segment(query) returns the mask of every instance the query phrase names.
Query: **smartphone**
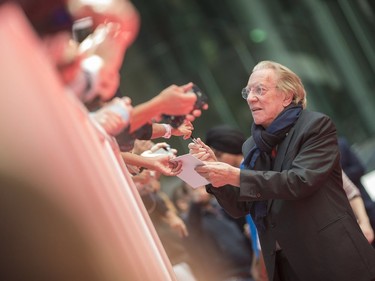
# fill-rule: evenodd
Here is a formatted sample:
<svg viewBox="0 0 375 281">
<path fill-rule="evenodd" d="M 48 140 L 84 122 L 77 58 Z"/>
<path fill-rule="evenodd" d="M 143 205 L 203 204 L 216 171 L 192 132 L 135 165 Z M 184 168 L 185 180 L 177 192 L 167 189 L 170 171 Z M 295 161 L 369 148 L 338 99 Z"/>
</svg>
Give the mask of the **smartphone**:
<svg viewBox="0 0 375 281">
<path fill-rule="evenodd" d="M 145 157 L 152 157 L 164 155 L 168 155 L 173 156 L 174 154 L 174 153 L 169 145 L 168 146 L 159 148 L 159 149 L 151 153 L 142 153 L 141 155 Z"/>
<path fill-rule="evenodd" d="M 160 148 L 151 154 L 156 155 L 173 155 L 173 151 L 172 153 L 170 146 L 166 146 L 168 147 L 164 147 Z"/>
<path fill-rule="evenodd" d="M 94 53 L 95 53 L 96 49 L 106 38 L 108 33 L 108 29 L 107 26 L 101 26 L 97 28 L 94 31 L 82 41 L 79 46 L 79 51 L 81 54 L 86 53 L 86 55 L 90 55 Z"/>
<path fill-rule="evenodd" d="M 86 18 L 79 19 L 75 21 L 74 22 L 72 26 L 72 35 L 74 40 L 79 43 L 83 42 L 94 30 L 93 25 L 93 19 L 90 17 L 84 17 Z"/>
</svg>

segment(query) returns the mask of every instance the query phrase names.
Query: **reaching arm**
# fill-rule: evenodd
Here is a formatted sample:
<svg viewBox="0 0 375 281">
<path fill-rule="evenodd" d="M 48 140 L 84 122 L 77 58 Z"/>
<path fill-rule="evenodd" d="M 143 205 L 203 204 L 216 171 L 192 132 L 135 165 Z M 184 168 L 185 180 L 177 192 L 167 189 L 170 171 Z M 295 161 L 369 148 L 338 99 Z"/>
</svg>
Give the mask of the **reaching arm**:
<svg viewBox="0 0 375 281">
<path fill-rule="evenodd" d="M 371 244 L 374 239 L 374 232 L 372 228 L 365 208 L 363 200 L 358 189 L 354 184 L 347 176 L 344 172 L 342 173 L 343 179 L 343 186 L 348 198 L 359 225 L 363 233 L 369 242 Z"/>
<path fill-rule="evenodd" d="M 182 125 L 181 124 L 178 128 L 174 128 L 168 124 L 153 123 L 152 126 L 152 139 L 161 138 L 161 137 L 168 138 L 173 135 L 174 136 L 183 136 L 183 139 L 188 139 L 191 135 L 194 128 L 191 122 L 186 120 L 185 120 Z"/>
<path fill-rule="evenodd" d="M 175 176 L 181 172 L 182 164 L 179 162 L 173 162 L 169 161 L 174 157 L 169 155 L 163 155 L 151 157 L 146 157 L 128 152 L 122 152 L 121 155 L 125 163 L 139 167 L 145 168 L 159 172 L 167 176 Z"/>
<path fill-rule="evenodd" d="M 370 224 L 369 219 L 366 212 L 362 198 L 362 197 L 358 196 L 356 197 L 355 197 L 351 200 L 350 201 L 351 206 L 357 218 L 358 223 L 363 233 L 367 239 L 370 244 L 374 241 L 374 232 Z"/>
<path fill-rule="evenodd" d="M 189 82 L 188 84 L 181 86 L 172 85 L 165 89 L 159 94 L 150 100 L 146 102 L 136 106 L 133 109 L 131 121 L 131 127 L 130 132 L 132 132 L 144 124 L 150 121 L 155 118 L 157 119 L 161 117 L 162 114 L 173 115 L 186 115 L 190 113 L 193 109 L 197 98 L 195 94 L 191 92 L 187 92 L 192 88 L 193 84 Z"/>
</svg>

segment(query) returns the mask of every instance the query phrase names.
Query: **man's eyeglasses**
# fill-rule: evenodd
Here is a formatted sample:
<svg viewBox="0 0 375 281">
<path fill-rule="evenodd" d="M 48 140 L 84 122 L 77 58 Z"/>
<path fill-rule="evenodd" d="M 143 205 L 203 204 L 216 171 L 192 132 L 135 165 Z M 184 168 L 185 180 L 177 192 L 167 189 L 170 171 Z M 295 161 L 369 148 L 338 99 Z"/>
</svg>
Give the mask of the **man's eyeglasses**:
<svg viewBox="0 0 375 281">
<path fill-rule="evenodd" d="M 258 97 L 263 96 L 266 94 L 269 89 L 266 88 L 260 85 L 252 87 L 250 89 L 247 87 L 243 88 L 241 93 L 243 98 L 244 98 L 246 101 L 250 93 Z M 276 87 L 278 86 L 274 87 L 272 88 L 278 88 Z"/>
</svg>

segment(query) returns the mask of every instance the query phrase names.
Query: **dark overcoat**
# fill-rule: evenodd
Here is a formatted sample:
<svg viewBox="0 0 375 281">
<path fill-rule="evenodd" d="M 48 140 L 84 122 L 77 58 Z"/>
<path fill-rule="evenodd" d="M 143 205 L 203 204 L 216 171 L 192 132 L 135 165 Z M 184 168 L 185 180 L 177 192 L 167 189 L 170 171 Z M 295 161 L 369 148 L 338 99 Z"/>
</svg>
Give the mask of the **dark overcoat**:
<svg viewBox="0 0 375 281">
<path fill-rule="evenodd" d="M 275 246 L 277 241 L 301 281 L 369 281 L 375 279 L 375 251 L 370 245 L 361 231 L 342 186 L 342 177 L 336 131 L 334 124 L 328 116 L 320 113 L 303 110 L 297 122 L 277 148 L 277 154 L 271 171 L 246 170 L 241 170 L 240 188 L 227 186 L 220 188 L 210 188 L 209 192 L 214 194 L 224 209 L 231 215 L 235 217 L 240 217 L 252 212 L 253 201 L 267 200 L 268 206 L 266 221 L 266 229 L 259 232 L 261 246 L 270 280 L 273 280 L 275 264 Z M 255 143 L 251 137 L 243 144 L 243 154 L 246 156 Z M 264 161 L 261 157 L 258 161 Z"/>
</svg>

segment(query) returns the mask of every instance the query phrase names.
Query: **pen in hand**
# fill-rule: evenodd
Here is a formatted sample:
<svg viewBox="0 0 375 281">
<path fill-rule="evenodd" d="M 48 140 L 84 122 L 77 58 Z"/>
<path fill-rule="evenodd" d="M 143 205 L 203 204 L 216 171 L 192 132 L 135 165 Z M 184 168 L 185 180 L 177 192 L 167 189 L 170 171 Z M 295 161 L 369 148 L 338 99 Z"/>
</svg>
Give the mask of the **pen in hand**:
<svg viewBox="0 0 375 281">
<path fill-rule="evenodd" d="M 198 145 L 199 145 L 196 138 L 193 137 L 193 135 L 191 135 L 190 138 L 193 142 L 194 143 Z"/>
<path fill-rule="evenodd" d="M 193 137 L 193 135 L 191 135 L 190 138 L 195 145 L 197 145 L 197 147 L 193 147 L 195 148 L 189 146 L 190 150 L 190 153 L 194 155 L 197 158 L 203 161 L 217 161 L 217 159 L 213 151 L 199 139 L 199 140 Z"/>
<path fill-rule="evenodd" d="M 204 148 L 200 142 L 199 144 L 199 142 L 195 137 L 194 138 L 192 134 L 190 137 L 190 138 L 193 142 L 195 144 L 200 148 Z"/>
<path fill-rule="evenodd" d="M 195 153 L 200 153 L 205 152 L 206 154 L 207 150 L 201 142 L 202 142 L 199 138 L 199 140 L 195 138 L 191 135 L 190 139 L 191 139 L 196 146 L 195 149 Z"/>
</svg>

